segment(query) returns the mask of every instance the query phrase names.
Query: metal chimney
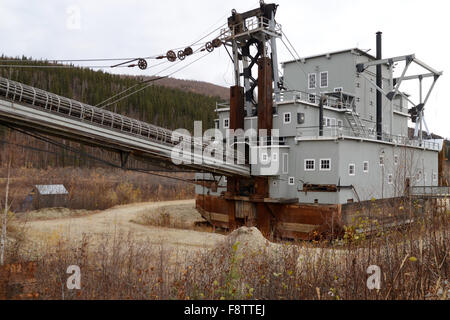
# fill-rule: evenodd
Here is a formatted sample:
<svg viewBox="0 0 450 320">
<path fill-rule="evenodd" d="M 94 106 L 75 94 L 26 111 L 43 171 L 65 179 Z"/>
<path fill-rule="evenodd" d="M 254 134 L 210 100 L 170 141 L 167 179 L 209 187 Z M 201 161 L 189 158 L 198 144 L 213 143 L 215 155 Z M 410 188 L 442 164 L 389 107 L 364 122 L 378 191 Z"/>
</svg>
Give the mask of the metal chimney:
<svg viewBox="0 0 450 320">
<path fill-rule="evenodd" d="M 377 139 L 382 140 L 383 131 L 382 122 L 382 95 L 381 91 L 377 89 L 376 92 L 376 121 Z M 382 32 L 376 32 L 376 59 L 381 61 L 382 57 Z M 380 88 L 382 88 L 382 65 L 379 63 L 376 67 L 376 85 Z"/>
</svg>

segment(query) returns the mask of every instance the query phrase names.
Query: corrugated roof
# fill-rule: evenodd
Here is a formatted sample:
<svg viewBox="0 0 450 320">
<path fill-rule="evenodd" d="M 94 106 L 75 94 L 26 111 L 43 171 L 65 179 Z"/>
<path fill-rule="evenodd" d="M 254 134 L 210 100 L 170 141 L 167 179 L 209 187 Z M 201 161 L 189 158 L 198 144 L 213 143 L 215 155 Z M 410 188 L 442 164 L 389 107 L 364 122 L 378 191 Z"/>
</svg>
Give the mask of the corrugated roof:
<svg viewBox="0 0 450 320">
<path fill-rule="evenodd" d="M 60 184 L 61 185 L 35 185 L 35 189 L 36 188 L 40 195 L 63 195 L 68 194 L 68 192 L 64 185 Z"/>
</svg>

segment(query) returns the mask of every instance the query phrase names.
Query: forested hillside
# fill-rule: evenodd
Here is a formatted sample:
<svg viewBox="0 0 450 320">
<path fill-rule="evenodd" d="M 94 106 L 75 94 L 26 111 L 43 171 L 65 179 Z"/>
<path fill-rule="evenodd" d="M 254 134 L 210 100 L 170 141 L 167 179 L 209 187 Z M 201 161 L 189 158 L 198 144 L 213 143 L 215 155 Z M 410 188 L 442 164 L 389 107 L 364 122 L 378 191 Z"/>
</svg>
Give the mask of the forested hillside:
<svg viewBox="0 0 450 320">
<path fill-rule="evenodd" d="M 116 105 L 110 106 L 109 109 L 144 121 L 172 129 L 183 128 L 192 129 L 194 120 L 202 120 L 206 128 L 213 125 L 215 102 L 222 99 L 217 96 L 208 96 L 192 92 L 192 85 L 185 90 L 170 87 L 170 79 L 164 79 L 164 86 L 157 82 L 148 88 L 120 102 Z M 106 73 L 102 71 L 95 71 L 85 68 L 0 68 L 0 75 L 9 79 L 14 80 L 90 104 L 95 105 L 112 96 L 138 83 L 140 79 L 136 77 L 127 77 Z M 43 65 L 47 62 L 27 60 L 25 57 L 17 62 L 21 64 Z M 224 91 L 212 90 L 211 92 L 220 93 Z M 7 59 L 3 55 L 0 59 Z"/>
</svg>

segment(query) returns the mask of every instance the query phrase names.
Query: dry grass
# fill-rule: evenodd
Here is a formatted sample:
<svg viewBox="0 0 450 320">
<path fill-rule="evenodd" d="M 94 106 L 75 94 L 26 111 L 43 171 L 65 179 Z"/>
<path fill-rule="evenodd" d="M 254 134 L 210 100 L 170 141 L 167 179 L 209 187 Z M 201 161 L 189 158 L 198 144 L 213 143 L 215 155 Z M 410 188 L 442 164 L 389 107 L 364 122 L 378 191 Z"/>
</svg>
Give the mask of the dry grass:
<svg viewBox="0 0 450 320">
<path fill-rule="evenodd" d="M 204 218 L 199 214 L 197 210 L 181 205 L 173 205 L 171 206 L 164 206 L 145 212 L 140 213 L 136 218 L 129 221 L 131 222 L 146 226 L 169 228 L 175 229 L 192 230 L 204 232 L 211 232 L 226 233 L 222 230 L 219 230 L 210 226 Z"/>
<path fill-rule="evenodd" d="M 140 173 L 125 171 L 117 169 L 93 168 L 66 168 L 37 169 L 29 168 L 13 168 L 11 174 L 12 178 L 10 188 L 11 210 L 15 212 L 21 212 L 24 206 L 25 199 L 35 185 L 46 184 L 63 184 L 69 192 L 69 196 L 65 205 L 68 209 L 85 210 L 103 210 L 114 206 L 139 202 L 174 200 L 192 199 L 194 195 L 194 186 L 176 181 L 152 176 Z M 5 182 L 0 178 L 0 194 L 4 194 Z M 6 176 L 6 168 L 0 168 L 0 177 Z M 187 174 L 173 174 L 179 177 L 187 178 Z"/>
<path fill-rule="evenodd" d="M 221 244 L 213 249 L 204 249 L 188 256 L 180 249 L 170 249 L 164 243 L 154 244 L 135 240 L 132 235 L 118 234 L 103 239 L 94 246 L 86 235 L 80 242 L 70 242 L 60 239 L 49 241 L 45 249 L 35 255 L 27 254 L 20 256 L 13 252 L 8 256 L 11 261 L 26 261 L 33 260 L 37 262 L 36 291 L 41 299 L 318 299 L 381 299 L 407 300 L 414 299 L 448 299 L 449 281 L 449 259 L 448 255 L 449 235 L 449 213 L 430 212 L 426 217 L 402 230 L 385 232 L 376 237 L 354 241 L 337 241 L 327 245 L 317 242 L 260 245 L 252 246 L 232 234 Z M 65 285 L 67 279 L 66 268 L 74 264 L 80 266 L 82 274 L 81 290 L 68 290 Z M 382 269 L 381 289 L 370 291 L 365 284 L 368 278 L 367 269 L 369 265 L 377 265 Z M 164 218 L 164 210 L 160 210 Z"/>
</svg>

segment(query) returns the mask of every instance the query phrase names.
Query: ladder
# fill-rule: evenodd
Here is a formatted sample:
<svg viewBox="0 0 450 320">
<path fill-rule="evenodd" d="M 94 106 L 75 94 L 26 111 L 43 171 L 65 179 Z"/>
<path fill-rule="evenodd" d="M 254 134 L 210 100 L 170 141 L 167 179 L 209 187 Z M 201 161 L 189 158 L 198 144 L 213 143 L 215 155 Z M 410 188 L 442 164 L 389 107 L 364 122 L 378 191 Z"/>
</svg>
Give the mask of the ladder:
<svg viewBox="0 0 450 320">
<path fill-rule="evenodd" d="M 362 122 L 358 114 L 352 109 L 348 109 L 345 113 L 345 116 L 349 124 L 351 129 L 355 135 L 356 136 L 361 137 L 365 137 L 366 135 L 365 125 Z"/>
</svg>

